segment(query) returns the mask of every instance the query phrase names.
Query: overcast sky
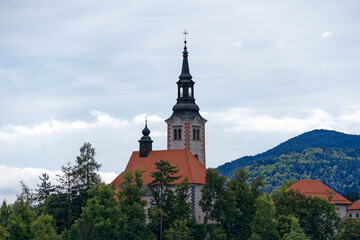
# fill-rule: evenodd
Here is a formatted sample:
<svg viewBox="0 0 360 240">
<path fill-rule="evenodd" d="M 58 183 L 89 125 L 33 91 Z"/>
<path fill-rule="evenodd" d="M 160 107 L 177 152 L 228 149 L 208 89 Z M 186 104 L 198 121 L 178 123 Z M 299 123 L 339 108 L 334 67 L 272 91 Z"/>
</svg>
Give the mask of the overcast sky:
<svg viewBox="0 0 360 240">
<path fill-rule="evenodd" d="M 23 180 L 34 188 L 42 171 L 53 175 L 69 161 L 73 162 L 84 142 L 90 142 L 97 151 L 96 159 L 102 166 L 103 178 L 108 182 L 124 170 L 132 151 L 137 150 L 146 115 L 148 116 L 154 150 L 166 149 L 166 126 L 164 119 L 168 118 L 176 101 L 177 82 L 181 67 L 184 29 L 188 31 L 188 45 L 190 69 L 195 85 L 195 97 L 203 115 L 208 121 L 206 128 L 206 154 L 208 167 L 214 167 L 243 156 L 260 153 L 306 131 L 320 128 L 336 130 L 352 134 L 360 134 L 360 0 L 280 1 L 226 1 L 222 0 L 190 1 L 109 1 L 89 0 L 27 1 L 23 0 L 11 1 L 0 0 L 0 156 L 0 199 L 14 200 L 15 194 L 20 192 L 19 181 Z"/>
</svg>

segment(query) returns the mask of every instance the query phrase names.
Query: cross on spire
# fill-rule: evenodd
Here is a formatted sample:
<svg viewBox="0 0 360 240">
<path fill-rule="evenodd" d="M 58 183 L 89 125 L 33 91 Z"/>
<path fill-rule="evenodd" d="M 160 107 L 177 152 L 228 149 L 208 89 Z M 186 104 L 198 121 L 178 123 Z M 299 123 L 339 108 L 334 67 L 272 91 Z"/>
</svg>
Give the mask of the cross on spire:
<svg viewBox="0 0 360 240">
<path fill-rule="evenodd" d="M 187 43 L 186 39 L 186 35 L 189 33 L 185 30 L 183 33 L 184 35 L 184 43 L 186 44 Z"/>
</svg>

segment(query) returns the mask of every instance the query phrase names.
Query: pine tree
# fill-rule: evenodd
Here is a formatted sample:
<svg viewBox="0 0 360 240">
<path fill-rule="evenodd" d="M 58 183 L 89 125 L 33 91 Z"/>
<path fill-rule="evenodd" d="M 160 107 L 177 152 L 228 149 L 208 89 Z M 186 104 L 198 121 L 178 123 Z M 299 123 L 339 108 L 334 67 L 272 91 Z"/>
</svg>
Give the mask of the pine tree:
<svg viewBox="0 0 360 240">
<path fill-rule="evenodd" d="M 51 194 L 55 193 L 55 187 L 49 180 L 49 175 L 45 173 L 43 173 L 39 178 L 41 181 L 41 183 L 36 185 L 39 187 L 35 190 L 35 198 L 37 202 L 37 209 L 41 211 L 42 212 L 45 210 L 43 209 L 41 210 L 39 209 L 43 207 L 46 200 Z"/>
<path fill-rule="evenodd" d="M 118 197 L 121 211 L 123 219 L 123 226 L 120 232 L 120 238 L 123 239 L 135 240 L 136 239 L 149 239 L 156 238 L 149 229 L 146 224 L 146 217 L 144 208 L 146 203 L 141 197 L 146 193 L 148 189 L 142 190 L 143 182 L 142 177 L 143 171 L 139 170 L 135 170 L 135 172 L 131 171 L 126 172 L 124 176 L 123 180 L 119 187 L 118 192 Z"/>
<path fill-rule="evenodd" d="M 95 161 L 95 157 L 96 153 L 94 148 L 92 148 L 91 144 L 87 142 L 85 142 L 83 146 L 80 149 L 80 156 L 77 156 L 76 161 L 76 165 L 74 171 L 77 178 L 82 189 L 89 189 L 94 186 L 100 183 L 101 179 L 99 175 L 99 174 L 95 172 L 100 169 L 101 165 Z"/>
<path fill-rule="evenodd" d="M 168 161 L 161 160 L 155 163 L 157 171 L 151 172 L 151 176 L 153 180 L 149 185 L 153 193 L 153 203 L 157 210 L 150 210 L 154 213 L 158 213 L 159 231 L 159 239 L 162 240 L 163 236 L 163 220 L 164 216 L 169 217 L 171 213 L 174 209 L 174 193 L 172 189 L 171 184 L 182 176 L 176 176 L 179 170 L 176 166 L 172 166 Z M 168 225 L 172 223 L 166 221 Z"/>
<path fill-rule="evenodd" d="M 222 213 L 222 202 L 224 195 L 224 185 L 226 180 L 225 177 L 218 174 L 218 169 L 207 168 L 205 178 L 205 184 L 201 190 L 201 199 L 199 202 L 199 204 L 205 214 L 205 218 L 204 220 L 206 225 L 208 220 L 214 220 L 218 222 L 220 221 Z"/>
</svg>

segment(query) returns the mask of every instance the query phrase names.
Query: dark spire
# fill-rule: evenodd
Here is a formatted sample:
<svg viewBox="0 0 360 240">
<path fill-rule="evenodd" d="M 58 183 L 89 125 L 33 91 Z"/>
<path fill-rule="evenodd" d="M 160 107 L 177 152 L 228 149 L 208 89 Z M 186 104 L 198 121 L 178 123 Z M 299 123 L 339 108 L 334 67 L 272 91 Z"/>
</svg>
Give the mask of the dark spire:
<svg viewBox="0 0 360 240">
<path fill-rule="evenodd" d="M 183 55 L 183 59 L 181 73 L 177 82 L 178 88 L 178 93 L 177 102 L 173 108 L 173 113 L 170 118 L 165 121 L 167 121 L 171 119 L 176 116 L 182 119 L 193 119 L 198 116 L 203 119 L 199 112 L 199 107 L 196 105 L 194 95 L 194 82 L 190 73 L 189 69 L 188 56 L 186 36 L 188 34 L 186 31 L 183 33 L 185 36 Z"/>
<path fill-rule="evenodd" d="M 186 43 L 187 45 L 187 41 L 185 39 L 184 44 L 183 59 L 181 75 L 179 76 L 180 80 L 184 80 L 186 79 L 191 80 L 192 78 L 192 77 L 190 73 L 188 61 L 188 53 Z"/>
<path fill-rule="evenodd" d="M 153 142 L 150 136 L 149 137 L 150 131 L 147 126 L 147 120 L 146 118 L 145 125 L 145 126 L 143 130 L 142 131 L 143 136 L 141 138 L 138 142 L 139 142 L 139 154 L 140 158 L 144 158 L 148 156 L 149 152 L 152 151 L 152 142 Z"/>
</svg>

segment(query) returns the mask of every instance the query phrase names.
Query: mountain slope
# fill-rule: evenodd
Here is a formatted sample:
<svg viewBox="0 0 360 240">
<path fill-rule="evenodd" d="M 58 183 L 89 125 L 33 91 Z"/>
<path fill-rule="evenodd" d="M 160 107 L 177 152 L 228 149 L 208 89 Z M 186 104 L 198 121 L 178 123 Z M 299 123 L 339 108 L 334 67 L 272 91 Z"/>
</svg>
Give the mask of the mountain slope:
<svg viewBox="0 0 360 240">
<path fill-rule="evenodd" d="M 360 147 L 360 135 L 354 135 L 346 134 L 339 132 L 328 130 L 315 130 L 308 132 L 304 133 L 285 142 L 263 153 L 253 156 L 246 156 L 224 164 L 218 167 L 219 173 L 229 177 L 236 169 L 244 167 L 254 163 L 261 159 L 267 159 L 276 158 L 282 155 L 294 152 L 296 153 L 300 153 L 309 148 L 320 148 L 327 149 L 331 148 L 348 149 L 354 149 Z"/>
<path fill-rule="evenodd" d="M 256 162 L 245 167 L 245 169 L 249 175 L 249 180 L 251 181 L 260 174 L 265 182 L 265 185 L 263 191 L 271 193 L 275 189 L 279 187 L 284 183 L 288 181 L 297 181 L 301 179 L 315 179 L 320 181 L 343 196 L 348 189 L 359 189 L 360 185 L 360 148 L 352 149 L 341 149 L 331 148 L 327 149 L 319 148 L 309 148 L 300 153 L 288 153 L 275 158 L 260 159 Z"/>
</svg>

